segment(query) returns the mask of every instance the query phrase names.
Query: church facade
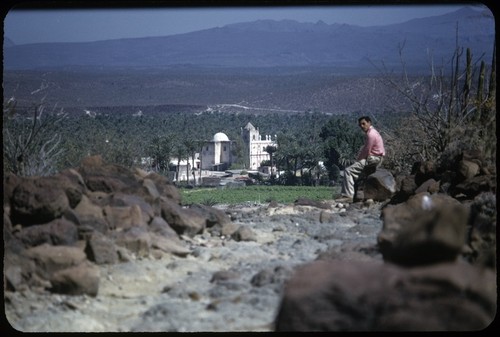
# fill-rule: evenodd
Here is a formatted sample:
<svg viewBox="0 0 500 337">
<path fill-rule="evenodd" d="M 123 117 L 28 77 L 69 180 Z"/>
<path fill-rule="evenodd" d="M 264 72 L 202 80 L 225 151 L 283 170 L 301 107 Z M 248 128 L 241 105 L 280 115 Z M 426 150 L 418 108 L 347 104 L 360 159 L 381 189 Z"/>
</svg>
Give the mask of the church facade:
<svg viewBox="0 0 500 337">
<path fill-rule="evenodd" d="M 276 137 L 274 135 L 274 141 L 272 135 L 260 135 L 259 129 L 254 127 L 250 122 L 241 130 L 241 136 L 247 149 L 246 152 L 246 157 L 247 155 L 249 165 L 248 170 L 258 170 L 261 165 L 262 161 L 270 160 L 270 154 L 265 150 L 269 146 L 277 146 Z"/>
</svg>

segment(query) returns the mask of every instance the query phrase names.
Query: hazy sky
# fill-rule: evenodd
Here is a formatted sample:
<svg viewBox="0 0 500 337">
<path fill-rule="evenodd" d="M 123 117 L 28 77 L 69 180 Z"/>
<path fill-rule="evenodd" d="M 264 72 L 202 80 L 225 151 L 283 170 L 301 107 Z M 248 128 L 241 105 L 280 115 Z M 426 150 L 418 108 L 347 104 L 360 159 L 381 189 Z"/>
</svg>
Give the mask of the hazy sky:
<svg viewBox="0 0 500 337">
<path fill-rule="evenodd" d="M 382 25 L 402 22 L 415 18 L 439 15 L 454 11 L 466 6 L 462 5 L 411 5 L 337 6 L 331 5 L 319 7 L 255 7 L 179 8 L 119 9 L 75 9 L 26 11 L 10 10 L 4 19 L 4 35 L 17 44 L 44 42 L 81 42 L 134 37 L 163 36 L 222 26 L 232 23 L 253 21 L 261 19 L 292 19 L 301 22 L 315 22 L 321 20 L 328 24 L 337 23 L 344 23 L 362 26 Z M 469 6 L 479 10 L 488 8 L 480 4 L 480 7 Z"/>
</svg>

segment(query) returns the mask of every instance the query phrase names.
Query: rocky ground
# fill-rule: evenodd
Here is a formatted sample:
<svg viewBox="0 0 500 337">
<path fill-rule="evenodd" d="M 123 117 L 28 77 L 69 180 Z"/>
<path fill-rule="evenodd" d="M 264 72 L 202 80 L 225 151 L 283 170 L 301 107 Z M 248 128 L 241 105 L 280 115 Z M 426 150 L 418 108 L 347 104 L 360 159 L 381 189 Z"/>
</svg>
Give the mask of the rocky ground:
<svg viewBox="0 0 500 337">
<path fill-rule="evenodd" d="M 112 332 L 165 331 L 188 332 L 211 331 L 273 331 L 273 325 L 281 302 L 285 280 L 290 278 L 295 267 L 313 261 L 326 255 L 345 260 L 361 260 L 382 263 L 382 257 L 377 250 L 376 238 L 382 227 L 381 214 L 381 203 L 356 203 L 347 205 L 337 204 L 332 201 L 327 209 L 301 205 L 262 205 L 214 206 L 225 211 L 239 229 L 237 235 L 227 236 L 214 230 L 207 230 L 191 237 L 181 236 L 189 252 L 184 256 L 158 251 L 146 257 L 141 258 L 131 254 L 126 262 L 100 265 L 100 282 L 97 296 L 55 294 L 47 291 L 29 288 L 22 291 L 5 292 L 5 311 L 8 322 L 14 329 L 25 332 Z"/>
<path fill-rule="evenodd" d="M 126 332 L 345 331 L 478 331 L 490 326 L 497 312 L 496 259 L 496 171 L 463 152 L 453 162 L 454 166 L 438 170 L 432 162 L 419 163 L 414 174 L 395 178 L 388 170 L 378 169 L 359 181 L 354 203 L 320 202 L 299 198 L 292 204 L 246 204 L 235 206 L 182 205 L 179 191 L 168 179 L 156 173 L 104 163 L 100 156 L 88 157 L 79 166 L 48 177 L 4 176 L 4 302 L 7 321 L 16 330 L 26 332 Z"/>
</svg>

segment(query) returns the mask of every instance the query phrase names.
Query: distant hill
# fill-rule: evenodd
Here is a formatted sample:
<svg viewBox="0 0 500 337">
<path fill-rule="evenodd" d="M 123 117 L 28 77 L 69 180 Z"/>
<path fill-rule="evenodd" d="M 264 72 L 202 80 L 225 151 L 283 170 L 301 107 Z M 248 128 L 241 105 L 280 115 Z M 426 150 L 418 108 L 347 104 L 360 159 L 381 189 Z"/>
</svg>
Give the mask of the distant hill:
<svg viewBox="0 0 500 337">
<path fill-rule="evenodd" d="M 7 37 L 5 37 L 3 43 L 3 47 L 4 49 L 7 48 L 15 46 L 15 44 L 12 40 Z"/>
<path fill-rule="evenodd" d="M 449 61 L 455 48 L 457 26 L 460 47 L 471 47 L 475 57 L 484 54 L 487 60 L 491 59 L 495 34 L 494 19 L 490 12 L 478 12 L 469 7 L 449 14 L 411 20 L 405 23 L 382 26 L 364 27 L 343 24 L 305 23 L 289 20 L 277 21 L 265 20 L 227 25 L 223 27 L 170 36 L 112 40 L 83 43 L 50 43 L 15 45 L 7 40 L 4 44 L 4 70 L 11 70 L 74 67 L 162 67 L 178 65 L 229 67 L 322 66 L 345 68 L 365 68 L 372 63 L 390 65 L 399 64 L 399 46 L 404 45 L 405 62 L 411 67 L 427 67 L 431 54 L 435 62 Z"/>
</svg>

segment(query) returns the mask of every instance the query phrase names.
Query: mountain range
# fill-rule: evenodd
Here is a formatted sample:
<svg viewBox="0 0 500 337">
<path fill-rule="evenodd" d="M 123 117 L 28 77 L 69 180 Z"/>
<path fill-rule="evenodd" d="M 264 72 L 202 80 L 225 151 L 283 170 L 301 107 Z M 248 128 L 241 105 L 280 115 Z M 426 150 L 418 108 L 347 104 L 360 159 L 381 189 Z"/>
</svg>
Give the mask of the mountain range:
<svg viewBox="0 0 500 337">
<path fill-rule="evenodd" d="M 344 68 L 366 67 L 374 63 L 392 66 L 400 63 L 400 51 L 402 51 L 405 62 L 410 67 L 427 67 L 431 57 L 434 63 L 449 62 L 457 45 L 471 49 L 475 58 L 483 55 L 487 62 L 491 61 L 495 38 L 495 21 L 492 13 L 486 10 L 482 12 L 467 7 L 444 15 L 411 20 L 403 23 L 380 26 L 365 27 L 343 24 L 327 24 L 321 21 L 314 23 L 303 23 L 291 20 L 263 20 L 233 24 L 182 34 L 163 36 L 76 43 L 47 43 L 16 45 L 6 37 L 4 41 L 4 70 L 10 70 L 82 67 L 141 67 L 162 68 L 181 65 L 220 67 L 263 67 L 324 66 Z"/>
</svg>

